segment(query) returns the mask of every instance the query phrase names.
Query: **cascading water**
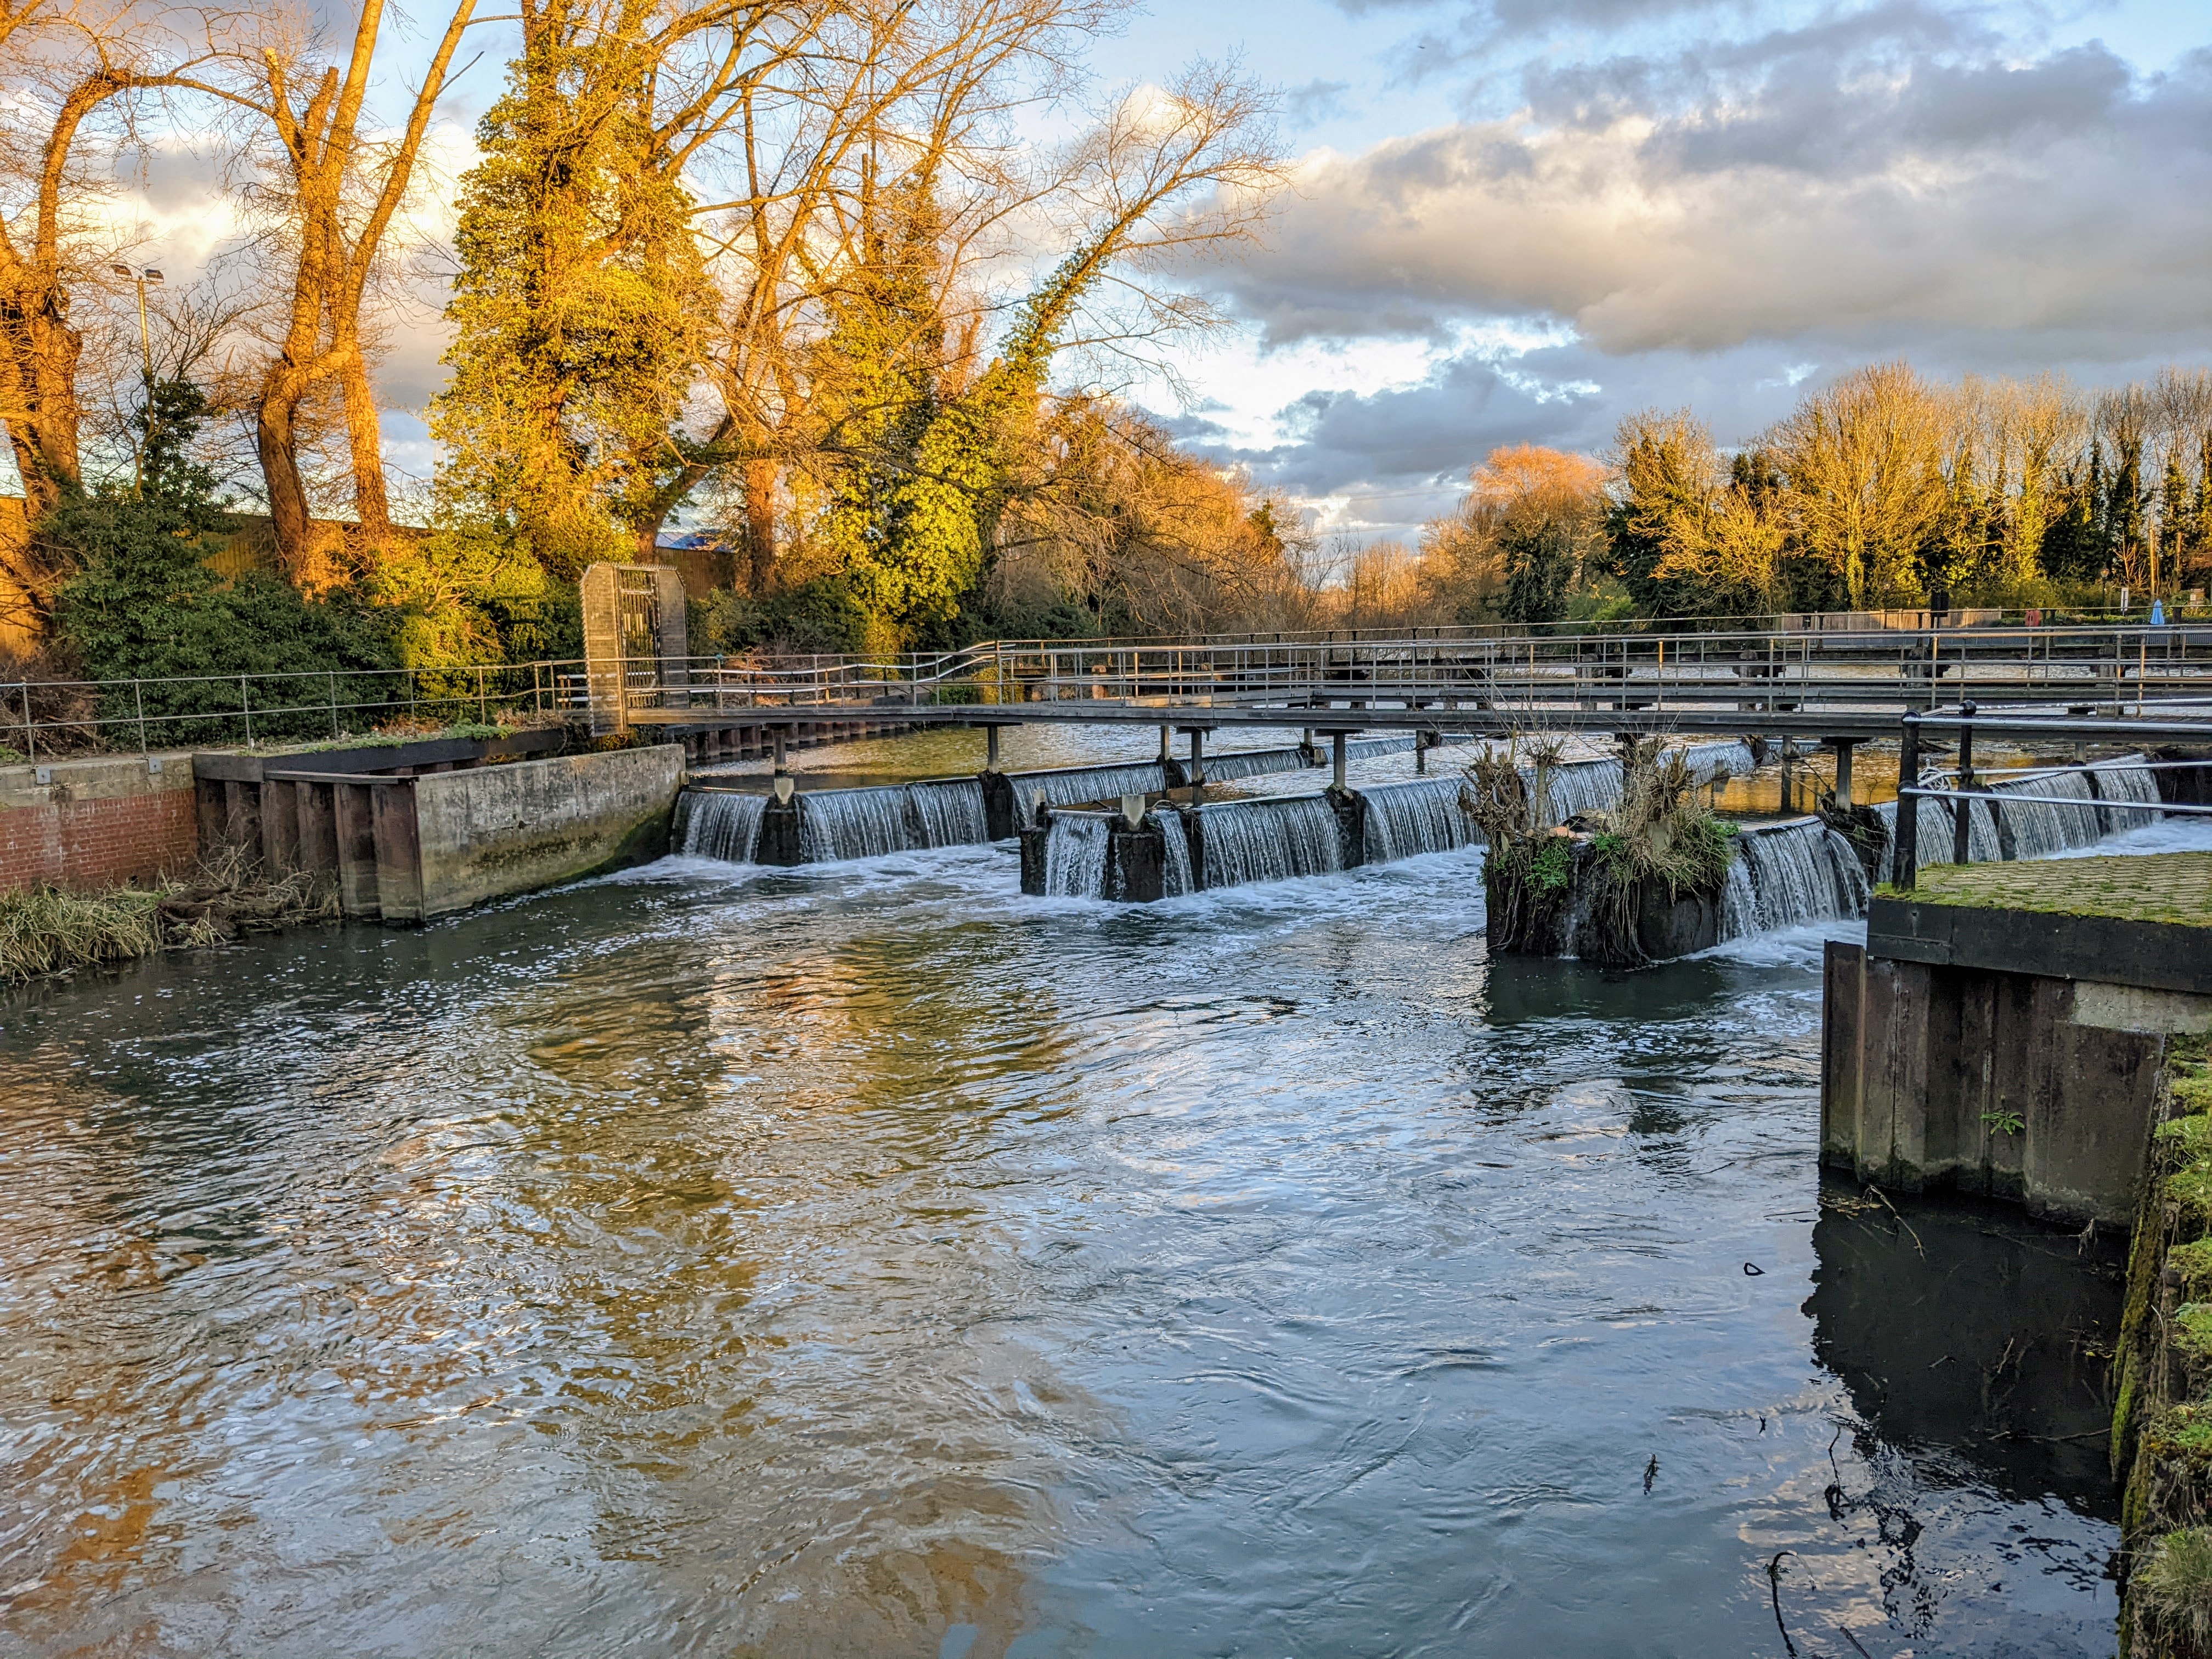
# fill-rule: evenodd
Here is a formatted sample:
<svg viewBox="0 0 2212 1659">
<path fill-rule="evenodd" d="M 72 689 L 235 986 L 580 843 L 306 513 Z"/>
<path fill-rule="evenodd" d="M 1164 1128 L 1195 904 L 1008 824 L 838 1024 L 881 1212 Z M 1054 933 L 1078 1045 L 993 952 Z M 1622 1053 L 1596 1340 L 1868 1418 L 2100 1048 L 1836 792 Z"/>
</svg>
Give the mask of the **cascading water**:
<svg viewBox="0 0 2212 1659">
<path fill-rule="evenodd" d="M 680 798 L 678 819 L 671 839 L 679 854 L 741 863 L 752 862 L 766 799 L 763 796 L 725 791 L 690 790 Z"/>
<path fill-rule="evenodd" d="M 1475 841 L 1477 831 L 1460 805 L 1461 782 L 1455 777 L 1370 787 L 1358 792 L 1365 803 L 1364 858 L 1368 864 L 1455 850 Z"/>
<path fill-rule="evenodd" d="M 1205 757 L 1204 763 L 1207 782 L 1224 782 L 1252 776 L 1287 773 L 1305 769 L 1307 763 L 1304 755 L 1297 748 L 1232 751 Z"/>
<path fill-rule="evenodd" d="M 1619 802 L 1625 784 L 1621 763 L 1615 758 L 1568 762 L 1551 770 L 1548 783 L 1549 820 L 1559 824 L 1581 813 L 1611 809 Z M 1533 790 L 1534 781 L 1533 769 L 1523 769 L 1523 777 Z"/>
<path fill-rule="evenodd" d="M 981 784 L 963 779 L 880 787 L 817 792 L 799 795 L 801 860 L 809 863 L 879 857 L 893 853 L 952 845 L 980 843 L 988 838 Z"/>
<path fill-rule="evenodd" d="M 1168 785 L 1164 767 L 1156 763 L 1082 768 L 1008 775 L 1014 799 L 1018 828 L 1035 826 L 1034 801 L 1041 792 L 1048 806 L 1065 806 L 1091 802 L 1115 800 L 1131 794 L 1151 795 L 1164 792 Z"/>
<path fill-rule="evenodd" d="M 1187 831 L 1181 812 L 1170 808 L 1161 808 L 1156 814 L 1164 838 L 1163 897 L 1173 897 L 1188 894 L 1197 890 Z"/>
<path fill-rule="evenodd" d="M 2156 820 L 2155 813 L 2100 807 L 2094 801 L 2127 801 L 2154 805 L 2160 800 L 2154 777 L 2138 756 L 2119 760 L 2013 778 L 1989 788 L 1989 798 L 1967 801 L 1970 863 L 2039 857 L 2092 845 L 2106 836 Z M 1954 831 L 1951 802 L 1920 799 L 1917 814 L 1917 867 L 1951 862 Z M 1890 801 L 1875 809 L 1894 837 L 1896 804 Z M 2086 803 L 2079 806 L 2036 799 L 2007 799 L 2014 796 L 2058 797 Z"/>
<path fill-rule="evenodd" d="M 1859 860 L 1850 843 L 1817 818 L 1746 831 L 1739 836 L 1723 897 L 1720 934 L 1723 939 L 1818 921 L 1863 915 L 1870 893 Z"/>
<path fill-rule="evenodd" d="M 1681 751 L 1692 779 L 1700 783 L 1708 782 L 1723 771 L 1731 777 L 1745 776 L 1757 769 L 1757 763 L 1749 744 L 1740 738 L 1723 742 L 1688 745 Z"/>
<path fill-rule="evenodd" d="M 1203 884 L 1207 889 L 1335 872 L 1344 868 L 1338 817 L 1324 797 L 1304 796 L 1223 803 L 1194 808 L 1200 821 Z"/>
<path fill-rule="evenodd" d="M 1052 814 L 1046 836 L 1044 880 L 1048 896 L 1095 898 L 1103 896 L 1111 820 L 1110 815 L 1063 813 Z"/>
<path fill-rule="evenodd" d="M 1415 742 L 1414 735 L 1409 733 L 1381 738 L 1347 740 L 1346 755 L 1348 760 L 1367 759 L 1413 750 Z"/>
</svg>

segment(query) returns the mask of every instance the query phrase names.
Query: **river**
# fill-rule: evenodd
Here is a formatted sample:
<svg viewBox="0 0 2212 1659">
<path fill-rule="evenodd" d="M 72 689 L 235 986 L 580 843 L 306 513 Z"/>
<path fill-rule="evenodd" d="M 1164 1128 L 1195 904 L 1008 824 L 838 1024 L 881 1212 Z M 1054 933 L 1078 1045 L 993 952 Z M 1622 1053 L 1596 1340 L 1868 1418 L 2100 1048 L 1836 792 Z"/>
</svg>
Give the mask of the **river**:
<svg viewBox="0 0 2212 1659">
<path fill-rule="evenodd" d="M 1764 1653 L 1981 1655 L 2109 1653 L 2115 1506 L 2101 1466 L 2118 1255 L 1984 1210 L 1875 1204 L 1818 1176 L 1819 935 L 1772 936 L 1636 975 L 1485 957 L 1475 852 L 1129 909 L 1021 897 L 1010 849 L 959 848 L 787 872 L 678 860 L 408 932 L 357 927 L 287 935 L 15 994 L 0 1006 L 0 1595 L 13 1653 L 1195 1655 Z"/>
</svg>

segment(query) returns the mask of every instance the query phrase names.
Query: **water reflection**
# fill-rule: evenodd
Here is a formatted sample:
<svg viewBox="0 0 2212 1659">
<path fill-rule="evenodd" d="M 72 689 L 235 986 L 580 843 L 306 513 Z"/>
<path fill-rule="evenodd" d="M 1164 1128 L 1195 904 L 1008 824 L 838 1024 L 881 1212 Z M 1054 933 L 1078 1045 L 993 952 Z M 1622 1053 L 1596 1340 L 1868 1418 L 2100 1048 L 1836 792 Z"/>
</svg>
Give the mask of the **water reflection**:
<svg viewBox="0 0 2212 1659">
<path fill-rule="evenodd" d="M 1129 909 L 1024 901 L 1002 853 L 957 848 L 791 872 L 677 863 L 404 933 L 360 928 L 281 938 L 17 996 L 0 1008 L 0 1589 L 10 1651 L 990 1654 L 1748 1651 L 1775 1642 L 1765 1563 L 1788 1548 L 1788 1616 L 1852 1628 L 1875 1653 L 2102 1652 L 2111 1529 L 2094 1494 L 1960 1452 L 1854 1379 L 1891 1375 L 1826 1305 L 1869 1279 L 1816 1205 L 1818 940 L 1786 941 L 1632 976 L 1485 958 L 1474 854 Z M 2039 1433 L 2040 1346 L 1998 1423 Z"/>
<path fill-rule="evenodd" d="M 1846 1183 L 1826 1181 L 1813 1243 L 1821 1265 L 1806 1310 L 1815 1320 L 1814 1354 L 1843 1380 L 1861 1424 L 1886 1443 L 1972 1468 L 1972 1477 L 2023 1500 L 2057 1495 L 2075 1508 L 2118 1522 L 2118 1502 L 2108 1468 L 2107 1442 L 2112 1408 L 2109 1372 L 2124 1282 L 2124 1249 L 2112 1241 L 2056 1234 L 2025 1221 L 2015 1210 L 1961 1200 L 1892 1203 Z"/>
</svg>

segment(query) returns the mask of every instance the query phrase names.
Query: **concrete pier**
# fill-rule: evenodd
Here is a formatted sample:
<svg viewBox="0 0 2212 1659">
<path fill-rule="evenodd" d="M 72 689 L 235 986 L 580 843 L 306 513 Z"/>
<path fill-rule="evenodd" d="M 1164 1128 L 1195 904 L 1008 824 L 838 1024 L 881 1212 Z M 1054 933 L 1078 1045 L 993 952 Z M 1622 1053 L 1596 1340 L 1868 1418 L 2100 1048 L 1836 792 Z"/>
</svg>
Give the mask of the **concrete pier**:
<svg viewBox="0 0 2212 1659">
<path fill-rule="evenodd" d="M 2212 1030 L 2212 854 L 1929 869 L 1911 898 L 1876 897 L 1865 946 L 1832 943 L 1826 947 L 1822 1069 L 1822 1160 L 1828 1165 L 1894 1190 L 1954 1189 L 2014 1200 L 2054 1222 L 2130 1224 L 2161 1071 L 2172 1036 Z"/>
</svg>

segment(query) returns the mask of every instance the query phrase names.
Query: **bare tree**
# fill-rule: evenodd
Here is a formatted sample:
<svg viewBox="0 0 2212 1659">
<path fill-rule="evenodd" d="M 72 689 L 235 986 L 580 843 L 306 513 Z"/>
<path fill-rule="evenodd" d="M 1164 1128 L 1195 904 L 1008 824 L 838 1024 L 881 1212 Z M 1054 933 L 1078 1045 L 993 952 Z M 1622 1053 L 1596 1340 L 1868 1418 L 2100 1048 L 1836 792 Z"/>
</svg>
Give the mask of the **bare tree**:
<svg viewBox="0 0 2212 1659">
<path fill-rule="evenodd" d="M 100 282 L 115 247 L 91 210 L 110 186 L 79 150 L 88 125 L 105 114 L 118 115 L 116 138 L 128 137 L 127 100 L 137 94 L 182 85 L 191 64 L 175 56 L 170 37 L 127 3 L 102 10 L 93 0 L 0 0 L 0 80 L 15 107 L 0 152 L 0 406 L 32 518 L 48 511 L 82 483 L 81 408 L 76 386 L 84 331 L 70 317 L 71 289 Z"/>
</svg>

